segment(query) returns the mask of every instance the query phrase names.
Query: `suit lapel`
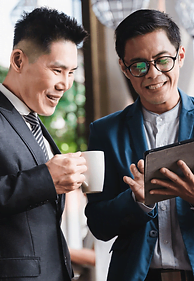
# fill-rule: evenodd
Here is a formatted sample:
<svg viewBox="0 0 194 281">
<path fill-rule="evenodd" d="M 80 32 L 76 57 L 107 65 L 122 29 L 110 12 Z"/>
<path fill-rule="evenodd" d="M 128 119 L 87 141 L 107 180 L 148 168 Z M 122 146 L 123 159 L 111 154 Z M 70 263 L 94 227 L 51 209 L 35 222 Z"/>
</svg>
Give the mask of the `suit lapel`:
<svg viewBox="0 0 194 281">
<path fill-rule="evenodd" d="M 143 159 L 144 153 L 148 148 L 147 142 L 144 129 L 143 122 L 143 115 L 142 113 L 140 99 L 138 98 L 132 106 L 132 107 L 129 113 L 128 112 L 127 120 L 128 128 L 130 136 L 134 145 L 134 147 L 133 147 L 136 153 L 137 158 L 137 162 L 139 159 Z"/>
<path fill-rule="evenodd" d="M 22 140 L 26 145 L 32 154 L 33 157 L 37 164 L 38 165 L 45 163 L 44 153 L 38 144 L 34 137 L 32 137 L 32 134 L 25 122 L 19 113 L 8 99 L 1 93 L 0 94 L 0 111 L 1 113 L 9 123 L 19 136 L 20 136 Z"/>
<path fill-rule="evenodd" d="M 54 141 L 52 137 L 44 125 L 40 119 L 39 119 L 41 126 L 42 132 L 44 136 L 48 141 L 52 148 L 54 154 L 61 154 L 60 150 L 59 149 Z"/>
<path fill-rule="evenodd" d="M 179 135 L 179 141 L 181 141 L 189 139 L 194 137 L 194 107 L 193 102 L 191 99 L 191 98 L 181 91 L 179 91 L 180 93 L 182 104 L 180 116 Z"/>
<path fill-rule="evenodd" d="M 51 146 L 52 149 L 54 154 L 61 154 L 60 150 L 59 149 L 54 141 L 52 137 L 44 125 L 41 120 L 39 120 L 40 122 L 42 131 L 44 136 L 48 141 Z M 61 220 L 61 217 L 64 210 L 65 202 L 65 194 L 62 194 L 58 195 L 58 200 L 56 200 L 57 215 L 58 215 L 59 220 Z"/>
</svg>

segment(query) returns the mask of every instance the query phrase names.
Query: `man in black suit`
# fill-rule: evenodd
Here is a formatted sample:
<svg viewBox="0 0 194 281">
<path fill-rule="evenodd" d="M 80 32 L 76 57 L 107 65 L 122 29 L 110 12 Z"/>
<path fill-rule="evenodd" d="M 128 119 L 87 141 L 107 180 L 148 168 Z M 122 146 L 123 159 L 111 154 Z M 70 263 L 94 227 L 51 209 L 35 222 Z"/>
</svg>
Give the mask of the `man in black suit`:
<svg viewBox="0 0 194 281">
<path fill-rule="evenodd" d="M 48 132 L 39 119 L 43 135 L 42 144 L 39 145 L 42 134 L 38 128 L 39 141 L 33 135 L 33 125 L 26 116 L 30 114 L 36 118 L 38 114 L 48 116 L 52 114 L 61 97 L 72 85 L 74 78 L 74 72 L 77 67 L 77 46 L 87 36 L 87 32 L 74 20 L 62 13 L 46 8 L 37 8 L 30 13 L 24 15 L 22 19 L 16 23 L 13 49 L 10 60 L 10 68 L 4 82 L 0 86 L 0 214 L 0 280 L 29 281 L 35 280 L 48 281 L 69 281 L 73 277 L 68 249 L 60 228 L 60 221 L 64 206 L 65 193 L 80 187 L 85 178 L 83 174 L 86 170 L 85 159 L 81 156 L 81 152 L 62 155 Z"/>
</svg>

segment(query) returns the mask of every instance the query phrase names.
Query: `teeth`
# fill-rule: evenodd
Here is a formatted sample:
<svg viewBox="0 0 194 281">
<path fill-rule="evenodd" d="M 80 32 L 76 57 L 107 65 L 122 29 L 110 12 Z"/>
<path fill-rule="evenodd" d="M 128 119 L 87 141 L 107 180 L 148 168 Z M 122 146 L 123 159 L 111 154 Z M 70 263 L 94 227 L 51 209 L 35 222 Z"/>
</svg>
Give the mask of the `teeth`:
<svg viewBox="0 0 194 281">
<path fill-rule="evenodd" d="M 57 98 L 50 96 L 48 96 L 48 98 L 53 100 L 57 100 Z"/>
<path fill-rule="evenodd" d="M 154 89 L 152 90 L 159 88 L 163 85 L 163 81 L 162 83 L 160 83 L 156 85 L 151 85 L 147 87 L 150 89 Z"/>
</svg>

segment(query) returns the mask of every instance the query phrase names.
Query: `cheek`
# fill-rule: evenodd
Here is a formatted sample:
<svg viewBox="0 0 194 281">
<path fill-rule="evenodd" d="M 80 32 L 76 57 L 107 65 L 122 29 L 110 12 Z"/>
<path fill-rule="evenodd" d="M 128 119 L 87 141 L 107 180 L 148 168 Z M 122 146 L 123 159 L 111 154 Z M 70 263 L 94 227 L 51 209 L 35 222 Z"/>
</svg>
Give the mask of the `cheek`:
<svg viewBox="0 0 194 281">
<path fill-rule="evenodd" d="M 140 77 L 139 80 L 131 79 L 130 80 L 133 87 L 138 94 L 139 90 L 142 88 L 142 84 L 141 79 Z"/>
<path fill-rule="evenodd" d="M 169 78 L 173 81 L 178 81 L 180 72 L 180 68 L 178 64 L 177 64 L 172 71 L 171 71 L 167 73 Z"/>
<path fill-rule="evenodd" d="M 176 86 L 177 86 L 178 83 L 179 71 L 178 69 L 176 72 L 174 72 L 170 75 L 168 77 L 171 84 L 171 85 Z"/>
<path fill-rule="evenodd" d="M 69 80 L 68 90 L 69 89 L 72 87 L 74 81 L 74 77 L 71 77 Z"/>
</svg>

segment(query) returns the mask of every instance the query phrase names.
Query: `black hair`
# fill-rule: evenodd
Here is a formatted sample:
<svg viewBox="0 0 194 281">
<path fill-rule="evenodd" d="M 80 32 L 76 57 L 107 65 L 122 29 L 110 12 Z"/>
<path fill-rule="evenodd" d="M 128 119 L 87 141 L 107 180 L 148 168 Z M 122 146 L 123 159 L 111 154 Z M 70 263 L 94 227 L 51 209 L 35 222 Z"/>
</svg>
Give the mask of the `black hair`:
<svg viewBox="0 0 194 281">
<path fill-rule="evenodd" d="M 72 18 L 61 12 L 61 13 L 54 9 L 45 8 L 44 6 L 40 8 L 35 8 L 32 12 L 23 14 L 22 19 L 17 22 L 15 26 L 14 35 L 13 47 L 15 47 L 20 41 L 24 40 L 28 40 L 34 43 L 44 52 L 48 52 L 50 47 L 51 43 L 62 39 L 73 42 L 78 46 L 87 36 L 87 33 L 81 25 L 78 25 L 77 21 L 73 18 Z"/>
<path fill-rule="evenodd" d="M 181 39 L 179 27 L 176 24 L 166 13 L 157 10 L 145 9 L 141 9 L 143 10 L 138 10 L 134 12 L 124 19 L 118 26 L 115 31 L 115 48 L 118 55 L 121 59 L 124 59 L 125 51 L 125 45 L 127 40 L 135 37 L 139 35 L 143 35 L 160 29 L 165 31 L 168 38 L 172 45 L 174 45 L 177 50 L 181 43 Z"/>
</svg>

